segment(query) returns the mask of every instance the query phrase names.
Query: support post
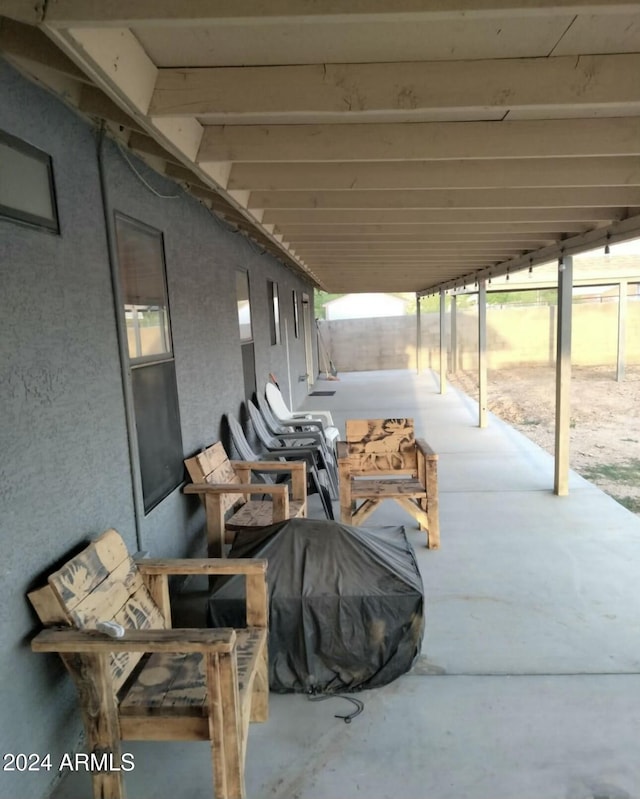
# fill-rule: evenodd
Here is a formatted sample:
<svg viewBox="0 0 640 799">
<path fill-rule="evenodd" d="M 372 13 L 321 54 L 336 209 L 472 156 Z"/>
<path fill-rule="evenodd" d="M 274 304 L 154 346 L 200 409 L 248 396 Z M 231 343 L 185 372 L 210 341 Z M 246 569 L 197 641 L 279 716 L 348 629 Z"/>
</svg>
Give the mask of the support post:
<svg viewBox="0 0 640 799">
<path fill-rule="evenodd" d="M 483 278 L 478 281 L 478 373 L 479 395 L 479 427 L 483 428 L 487 427 L 487 337 L 486 314 L 486 282 Z"/>
<path fill-rule="evenodd" d="M 446 390 L 447 352 L 446 341 L 446 331 L 445 327 L 446 315 L 446 296 L 444 290 L 440 290 L 440 334 L 440 394 L 444 394 Z"/>
<path fill-rule="evenodd" d="M 422 371 L 422 345 L 421 322 L 421 296 L 416 293 L 416 369 L 418 376 Z"/>
<path fill-rule="evenodd" d="M 555 462 L 554 491 L 556 495 L 563 496 L 568 494 L 570 434 L 570 403 L 571 357 L 572 305 L 573 273 L 573 258 L 565 256 L 559 263 L 557 301 L 558 308 L 557 323 L 556 378 Z"/>
<path fill-rule="evenodd" d="M 617 351 L 617 357 L 616 380 L 619 382 L 623 380 L 625 375 L 626 345 L 627 310 L 628 298 L 628 285 L 626 280 L 621 280 L 619 284 L 618 326 Z"/>
<path fill-rule="evenodd" d="M 451 298 L 450 315 L 450 347 L 451 351 L 449 367 L 452 374 L 456 375 L 457 371 L 458 360 L 457 345 L 457 297 L 454 293 Z"/>
</svg>

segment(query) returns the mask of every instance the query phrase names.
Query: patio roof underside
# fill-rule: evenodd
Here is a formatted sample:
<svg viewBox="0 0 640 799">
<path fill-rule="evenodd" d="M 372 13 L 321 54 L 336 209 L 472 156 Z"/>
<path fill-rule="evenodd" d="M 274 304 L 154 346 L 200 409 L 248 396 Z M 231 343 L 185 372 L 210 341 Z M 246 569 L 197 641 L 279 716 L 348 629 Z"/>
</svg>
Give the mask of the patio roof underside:
<svg viewBox="0 0 640 799">
<path fill-rule="evenodd" d="M 306 272 L 317 286 L 336 292 L 411 291 L 426 293 L 546 262 L 553 258 L 640 235 L 640 3 L 586 0 L 286 0 L 135 0 L 6 0 L 1 4 L 0 49 L 5 56 L 88 114 L 106 121 L 111 131 L 163 173 L 179 181 L 214 210 L 295 269 Z"/>
</svg>

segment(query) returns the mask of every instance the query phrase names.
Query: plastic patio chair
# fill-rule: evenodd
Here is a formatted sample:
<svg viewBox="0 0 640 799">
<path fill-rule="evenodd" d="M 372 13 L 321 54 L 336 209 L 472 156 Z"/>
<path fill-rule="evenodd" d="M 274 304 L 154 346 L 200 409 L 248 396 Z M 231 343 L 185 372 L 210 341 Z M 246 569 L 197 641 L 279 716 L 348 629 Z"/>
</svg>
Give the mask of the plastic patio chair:
<svg viewBox="0 0 640 799">
<path fill-rule="evenodd" d="M 318 493 L 322 504 L 324 513 L 328 519 L 334 520 L 333 509 L 330 494 L 326 487 L 321 482 L 317 467 L 316 453 L 312 450 L 301 448 L 282 448 L 276 453 L 270 452 L 256 453 L 251 446 L 239 421 L 230 415 L 226 416 L 234 447 L 241 459 L 251 461 L 272 460 L 276 457 L 284 461 L 297 460 L 304 460 L 307 464 L 308 493 Z"/>
<path fill-rule="evenodd" d="M 272 453 L 276 453 L 283 448 L 303 448 L 311 450 L 316 453 L 317 467 L 324 470 L 328 478 L 333 499 L 338 499 L 338 483 L 337 460 L 329 449 L 325 441 L 315 442 L 309 438 L 310 433 L 289 433 L 273 435 L 269 431 L 259 410 L 249 399 L 246 404 L 255 432 L 263 446 Z"/>
<path fill-rule="evenodd" d="M 288 419 L 318 419 L 322 421 L 325 427 L 335 427 L 330 411 L 312 410 L 300 412 L 293 412 L 288 408 L 280 391 L 273 383 L 267 383 L 265 390 L 266 397 L 273 411 L 277 418 L 284 422 Z"/>
</svg>

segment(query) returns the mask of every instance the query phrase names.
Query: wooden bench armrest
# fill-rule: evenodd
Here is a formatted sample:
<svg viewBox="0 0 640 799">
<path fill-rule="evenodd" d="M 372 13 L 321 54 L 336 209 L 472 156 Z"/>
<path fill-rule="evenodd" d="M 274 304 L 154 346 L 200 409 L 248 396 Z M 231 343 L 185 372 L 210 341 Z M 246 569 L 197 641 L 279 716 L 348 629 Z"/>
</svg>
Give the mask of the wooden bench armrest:
<svg viewBox="0 0 640 799">
<path fill-rule="evenodd" d="M 167 587 L 168 575 L 233 575 L 240 574 L 245 575 L 246 589 L 246 621 L 249 626 L 266 627 L 268 618 L 267 584 L 266 579 L 267 559 L 225 558 L 209 558 L 199 559 L 191 558 L 189 559 L 143 559 L 135 562 L 145 580 L 159 580 L 163 582 L 167 600 L 163 605 L 166 619 L 168 611 L 168 591 Z"/>
<path fill-rule="evenodd" d="M 423 438 L 415 438 L 416 446 L 424 456 L 432 460 L 438 459 L 438 455 L 427 443 Z"/>
<path fill-rule="evenodd" d="M 190 575 L 194 574 L 215 575 L 233 575 L 237 574 L 254 575 L 266 575 L 267 559 L 221 558 L 189 558 L 187 559 L 142 559 L 136 561 L 136 566 L 143 575 Z"/>
<path fill-rule="evenodd" d="M 232 628 L 198 629 L 172 629 L 126 630 L 123 638 L 114 638 L 102 633 L 64 627 L 44 629 L 31 641 L 32 651 L 41 652 L 99 654 L 123 652 L 141 652 L 146 653 L 159 652 L 184 654 L 213 652 L 224 653 L 232 652 L 236 644 L 236 631 Z"/>
<path fill-rule="evenodd" d="M 230 461 L 231 467 L 242 469 L 247 467 L 252 471 L 296 472 L 304 470 L 306 466 L 306 461 L 295 461 L 285 462 L 273 460 L 267 461 Z"/>
<path fill-rule="evenodd" d="M 239 483 L 222 484 L 204 483 L 193 483 L 185 486 L 183 490 L 185 494 L 240 494 L 244 495 L 259 494 L 285 495 L 288 491 L 288 487 L 284 484 Z"/>
</svg>

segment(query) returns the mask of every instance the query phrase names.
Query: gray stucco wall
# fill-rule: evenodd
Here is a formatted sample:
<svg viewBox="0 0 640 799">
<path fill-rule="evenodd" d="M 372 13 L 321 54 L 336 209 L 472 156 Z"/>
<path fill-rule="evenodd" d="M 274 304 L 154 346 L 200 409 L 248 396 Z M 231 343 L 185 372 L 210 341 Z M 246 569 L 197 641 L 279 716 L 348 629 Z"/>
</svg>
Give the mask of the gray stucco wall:
<svg viewBox="0 0 640 799">
<path fill-rule="evenodd" d="M 117 326 L 98 169 L 96 138 L 93 128 L 53 96 L 31 84 L 0 59 L 0 128 L 43 149 L 53 157 L 61 233 L 54 235 L 0 218 L 0 387 L 2 413 L 0 420 L 0 523 L 3 547 L 0 616 L 0 695 L 0 746 L 2 752 L 51 752 L 54 762 L 77 745 L 81 726 L 72 687 L 56 657 L 31 654 L 29 641 L 39 625 L 24 595 L 39 585 L 54 563 L 91 536 L 112 525 L 122 533 L 133 551 L 137 548 L 134 479 L 129 453 L 125 394 L 118 347 Z M 207 210 L 173 184 L 136 162 L 137 169 L 162 193 L 179 195 L 178 199 L 161 200 L 143 186 L 111 142 L 103 148 L 110 220 L 115 209 L 163 231 L 184 452 L 185 456 L 219 437 L 221 414 L 238 412 L 244 395 L 235 295 L 235 268 L 247 269 L 250 274 L 258 388 L 272 371 L 287 386 L 286 345 L 269 346 L 267 278 L 279 283 L 282 315 L 292 332 L 291 290 L 312 292 L 311 286 L 240 236 L 215 223 Z M 158 556 L 186 555 L 202 550 L 203 514 L 197 502 L 176 490 L 138 523 L 142 546 Z M 46 796 L 54 773 L 4 774 L 0 774 L 2 796 Z M 304 341 L 290 336 L 291 373 L 304 373 Z M 294 385 L 296 406 L 306 393 L 306 385 Z"/>
</svg>

